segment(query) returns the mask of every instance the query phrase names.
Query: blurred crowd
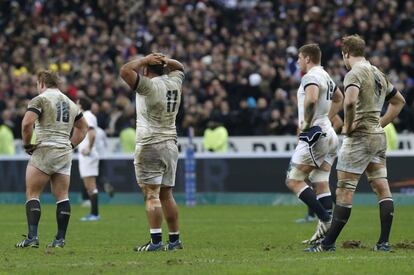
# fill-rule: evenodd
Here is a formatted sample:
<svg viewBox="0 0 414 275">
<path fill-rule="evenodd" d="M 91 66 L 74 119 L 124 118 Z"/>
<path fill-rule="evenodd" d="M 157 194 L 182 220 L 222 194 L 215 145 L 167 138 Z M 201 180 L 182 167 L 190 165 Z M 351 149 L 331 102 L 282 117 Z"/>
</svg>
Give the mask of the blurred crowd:
<svg viewBox="0 0 414 275">
<path fill-rule="evenodd" d="M 62 90 L 73 99 L 86 95 L 95 100 L 91 111 L 96 114 L 99 126 L 110 136 L 118 136 L 123 129 L 133 127 L 135 116 L 135 96 L 119 78 L 119 67 L 129 60 L 154 51 L 163 53 L 182 62 L 186 68 L 186 79 L 183 89 L 183 100 L 177 122 L 179 135 L 185 135 L 189 126 L 193 126 L 197 135 L 202 135 L 210 120 L 223 125 L 230 135 L 291 135 L 297 132 L 297 103 L 296 94 L 301 75 L 296 64 L 298 48 L 305 43 L 317 42 L 322 50 L 322 64 L 341 88 L 346 71 L 341 60 L 340 44 L 342 35 L 358 33 L 367 41 L 367 55 L 371 62 L 388 74 L 390 80 L 406 97 L 407 104 L 395 124 L 398 131 L 414 131 L 414 1 L 371 0 L 301 1 L 282 0 L 278 1 L 206 1 L 168 0 L 148 1 L 122 0 L 71 0 L 52 1 L 44 0 L 2 0 L 0 4 L 0 107 L 2 123 L 10 128 L 16 139 L 21 137 L 21 121 L 29 100 L 37 94 L 35 72 L 43 67 L 58 72 L 62 77 Z"/>
</svg>

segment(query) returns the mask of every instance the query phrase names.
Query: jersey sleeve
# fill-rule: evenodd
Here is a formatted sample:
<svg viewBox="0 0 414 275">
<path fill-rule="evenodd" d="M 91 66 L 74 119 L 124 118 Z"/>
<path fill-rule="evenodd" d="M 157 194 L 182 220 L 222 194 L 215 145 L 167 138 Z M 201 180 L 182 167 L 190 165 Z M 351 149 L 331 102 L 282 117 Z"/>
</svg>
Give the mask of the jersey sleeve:
<svg viewBox="0 0 414 275">
<path fill-rule="evenodd" d="M 179 85 L 181 86 L 185 76 L 184 72 L 180 70 L 175 70 L 171 72 L 168 75 L 170 79 L 171 79 Z"/>
<path fill-rule="evenodd" d="M 98 128 L 97 119 L 94 115 L 93 117 L 92 122 L 91 124 L 94 129 L 97 129 Z"/>
<path fill-rule="evenodd" d="M 84 115 L 85 118 L 88 124 L 90 130 L 91 129 L 96 129 L 97 127 L 97 121 L 96 117 L 89 112 L 85 112 Z"/>
<path fill-rule="evenodd" d="M 361 86 L 361 81 L 358 76 L 357 76 L 355 72 L 351 71 L 347 73 L 344 80 L 344 90 L 346 93 L 346 89 L 351 86 L 356 86 L 354 87 L 360 88 Z"/>
<path fill-rule="evenodd" d="M 138 83 L 136 88 L 135 90 L 138 94 L 143 95 L 148 95 L 153 89 L 154 91 L 154 85 L 150 78 L 137 74 L 137 78 Z"/>
<path fill-rule="evenodd" d="M 83 117 L 83 113 L 79 110 L 78 109 L 76 116 L 75 117 L 75 121 L 74 119 L 75 122 L 82 118 Z"/>
<path fill-rule="evenodd" d="M 385 101 L 389 101 L 397 92 L 397 90 L 393 85 L 388 79 L 386 79 L 387 85 Z"/>
<path fill-rule="evenodd" d="M 29 102 L 27 111 L 31 111 L 35 113 L 40 117 L 42 113 L 43 105 L 42 107 L 43 101 L 41 96 L 38 96 L 34 98 Z"/>
<path fill-rule="evenodd" d="M 320 86 L 319 83 L 318 79 L 313 75 L 312 75 L 307 74 L 302 77 L 301 84 L 304 90 L 306 90 L 306 87 L 311 85 Z"/>
</svg>

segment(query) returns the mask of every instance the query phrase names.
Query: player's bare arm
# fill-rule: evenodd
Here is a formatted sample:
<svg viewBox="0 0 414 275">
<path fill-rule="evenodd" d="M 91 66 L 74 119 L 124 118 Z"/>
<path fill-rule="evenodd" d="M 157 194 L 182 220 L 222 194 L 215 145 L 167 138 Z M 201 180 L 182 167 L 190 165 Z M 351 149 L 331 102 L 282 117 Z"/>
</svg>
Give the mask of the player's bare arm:
<svg viewBox="0 0 414 275">
<path fill-rule="evenodd" d="M 338 116 L 338 112 L 343 108 L 343 101 L 344 97 L 340 89 L 338 87 L 333 94 L 332 97 L 332 102 L 330 110 L 328 116 L 336 133 L 340 133 L 340 131 L 343 125 L 343 121 L 339 115 Z"/>
<path fill-rule="evenodd" d="M 355 129 L 355 125 L 353 123 L 355 118 L 356 112 L 356 104 L 358 97 L 359 92 L 359 88 L 355 86 L 350 86 L 346 89 L 345 93 L 344 104 L 344 121 L 343 134 L 348 135 Z"/>
<path fill-rule="evenodd" d="M 171 59 L 164 57 L 163 62 L 165 62 L 166 65 L 169 70 L 169 71 L 173 71 L 177 70 L 184 71 L 184 67 L 183 64 L 178 61 L 174 59 Z"/>
<path fill-rule="evenodd" d="M 382 118 L 380 119 L 380 123 L 381 127 L 384 127 L 394 120 L 398 115 L 401 111 L 405 104 L 405 100 L 401 93 L 398 90 L 395 95 L 388 100 L 389 104 L 386 112 Z"/>
<path fill-rule="evenodd" d="M 79 145 L 82 142 L 86 135 L 88 131 L 88 123 L 87 123 L 85 118 L 83 117 L 81 117 L 81 118 L 76 121 L 75 120 L 73 133 L 71 138 L 70 141 L 73 147 L 75 147 Z"/>
<path fill-rule="evenodd" d="M 304 121 L 302 126 L 301 124 L 301 131 L 305 131 L 310 127 L 315 113 L 315 109 L 319 94 L 319 87 L 314 84 L 310 84 L 312 85 L 308 85 L 305 89 L 304 109 Z"/>
<path fill-rule="evenodd" d="M 155 53 L 153 53 L 146 56 L 129 62 L 123 65 L 120 70 L 120 75 L 121 77 L 131 88 L 132 89 L 136 88 L 138 76 L 139 73 L 142 68 L 148 65 L 151 65 L 162 64 L 165 57 L 163 55 Z"/>
<path fill-rule="evenodd" d="M 35 122 L 38 118 L 38 114 L 29 110 L 25 114 L 22 123 L 22 136 L 23 146 L 27 154 L 31 155 L 36 148 L 38 144 L 32 144 L 30 143 L 33 133 L 34 126 Z"/>
<path fill-rule="evenodd" d="M 328 116 L 331 121 L 334 120 L 340 110 L 342 109 L 344 96 L 339 88 L 337 88 L 333 94 L 332 97 L 332 102 Z"/>
<path fill-rule="evenodd" d="M 344 125 L 342 118 L 337 114 L 332 118 L 330 119 L 332 126 L 334 130 L 337 134 L 341 133 L 343 125 Z"/>
</svg>

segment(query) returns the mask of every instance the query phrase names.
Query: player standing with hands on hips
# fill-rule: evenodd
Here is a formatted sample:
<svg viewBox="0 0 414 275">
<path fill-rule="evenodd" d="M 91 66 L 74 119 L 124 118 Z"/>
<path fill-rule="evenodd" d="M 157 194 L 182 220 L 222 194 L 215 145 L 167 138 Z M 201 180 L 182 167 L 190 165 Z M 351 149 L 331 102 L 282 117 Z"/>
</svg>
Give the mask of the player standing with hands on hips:
<svg viewBox="0 0 414 275">
<path fill-rule="evenodd" d="M 361 175 L 365 173 L 372 188 L 377 195 L 379 205 L 381 229 L 380 237 L 374 247 L 375 251 L 390 252 L 389 238 L 394 212 L 394 205 L 387 178 L 386 159 L 386 138 L 383 128 L 397 117 L 406 102 L 403 97 L 380 70 L 365 59 L 365 41 L 357 35 L 343 37 L 342 44 L 342 54 L 345 66 L 349 71 L 346 75 L 344 81 L 345 98 L 344 103 L 344 126 L 343 131 L 345 138 L 338 154 L 338 161 L 337 165 L 338 179 L 336 195 L 336 204 L 333 214 L 332 224 L 323 241 L 305 250 L 309 252 L 336 251 L 335 243 L 337 238 L 349 219 L 351 213 L 353 196 Z M 380 117 L 384 102 L 388 102 L 388 107 L 384 116 Z"/>
<path fill-rule="evenodd" d="M 327 72 L 323 68 L 320 64 L 321 60 L 321 50 L 317 44 L 308 44 L 303 46 L 299 49 L 298 62 L 299 67 L 302 73 L 305 73 L 301 80 L 301 84 L 298 90 L 298 110 L 299 124 L 301 132 L 299 136 L 299 142 L 292 157 L 286 180 L 288 188 L 316 214 L 319 220 L 316 231 L 305 243 L 313 243 L 323 238 L 331 223 L 332 199 L 328 183 L 331 168 L 337 153 L 338 139 L 331 122 L 335 117 L 341 108 L 343 96 L 341 92 Z M 313 190 L 306 182 L 313 184 Z"/>
<path fill-rule="evenodd" d="M 31 156 L 26 171 L 26 212 L 29 234 L 21 241 L 14 246 L 18 248 L 33 247 L 39 247 L 38 226 L 41 214 L 40 196 L 45 186 L 51 181 L 51 190 L 56 199 L 56 209 L 57 231 L 55 238 L 47 247 L 63 247 L 65 243 L 65 236 L 69 221 L 71 209 L 68 195 L 72 158 L 72 151 L 84 138 L 88 129 L 88 125 L 77 105 L 58 89 L 59 79 L 57 75 L 49 71 L 40 71 L 37 76 L 37 88 L 40 94 L 30 101 L 22 122 L 22 138 L 25 151 Z M 36 144 L 30 144 L 35 124 Z M 73 135 L 69 136 L 73 127 Z"/>
</svg>

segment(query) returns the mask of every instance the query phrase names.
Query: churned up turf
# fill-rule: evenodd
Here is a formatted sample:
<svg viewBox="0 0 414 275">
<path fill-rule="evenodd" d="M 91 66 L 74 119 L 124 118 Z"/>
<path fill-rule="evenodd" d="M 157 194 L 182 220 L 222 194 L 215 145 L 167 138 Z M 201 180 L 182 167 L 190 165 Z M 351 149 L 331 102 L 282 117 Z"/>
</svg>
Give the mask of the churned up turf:
<svg viewBox="0 0 414 275">
<path fill-rule="evenodd" d="M 54 205 L 42 205 L 42 215 L 39 228 L 40 248 L 20 249 L 14 248 L 14 244 L 22 239 L 21 234 L 26 234 L 25 210 L 24 205 L 0 205 L 0 274 L 168 274 L 391 274 L 414 274 L 414 206 L 406 207 L 396 206 L 391 242 L 394 246 L 392 253 L 381 253 L 371 251 L 379 235 L 379 216 L 377 207 L 355 206 L 349 222 L 337 243 L 337 252 L 308 254 L 301 251 L 306 247 L 300 242 L 313 234 L 316 224 L 297 224 L 292 221 L 305 214 L 305 206 L 197 206 L 193 208 L 180 207 L 181 231 L 184 250 L 169 252 L 137 253 L 132 250 L 135 245 L 147 243 L 149 235 L 143 206 L 123 206 L 101 205 L 101 220 L 97 222 L 80 222 L 79 220 L 89 210 L 74 205 L 64 248 L 46 249 L 46 245 L 53 239 L 56 230 Z M 164 242 L 167 238 L 168 233 L 164 225 L 163 232 Z M 349 241 L 345 246 L 353 249 L 342 248 L 345 240 Z"/>
</svg>

